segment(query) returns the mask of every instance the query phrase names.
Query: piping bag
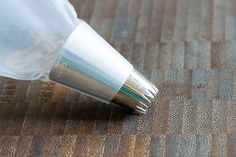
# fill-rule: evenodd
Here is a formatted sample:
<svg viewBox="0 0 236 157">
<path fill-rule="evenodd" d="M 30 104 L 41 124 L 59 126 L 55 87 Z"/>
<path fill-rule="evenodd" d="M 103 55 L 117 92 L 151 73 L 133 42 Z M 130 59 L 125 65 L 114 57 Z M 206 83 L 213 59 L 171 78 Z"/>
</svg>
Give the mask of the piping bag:
<svg viewBox="0 0 236 157">
<path fill-rule="evenodd" d="M 148 106 L 155 98 L 159 90 L 142 75 L 136 71 L 132 65 L 101 37 L 87 24 L 83 21 L 77 18 L 76 12 L 71 4 L 66 0 L 2 0 L 0 3 L 0 75 L 21 80 L 50 80 L 65 85 L 106 103 L 112 103 L 131 108 L 140 113 L 146 113 Z"/>
</svg>

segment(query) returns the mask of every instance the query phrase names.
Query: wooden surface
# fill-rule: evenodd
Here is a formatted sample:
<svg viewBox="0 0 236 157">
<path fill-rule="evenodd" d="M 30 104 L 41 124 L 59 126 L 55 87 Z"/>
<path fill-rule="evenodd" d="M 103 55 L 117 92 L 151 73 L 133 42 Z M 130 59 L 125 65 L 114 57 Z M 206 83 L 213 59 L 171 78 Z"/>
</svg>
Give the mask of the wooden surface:
<svg viewBox="0 0 236 157">
<path fill-rule="evenodd" d="M 81 18 L 90 23 L 92 27 L 121 52 L 126 58 L 132 62 L 137 69 L 156 84 L 160 91 L 158 99 L 150 107 L 148 114 L 141 116 L 131 115 L 115 105 L 107 105 L 82 95 L 74 91 L 52 83 L 45 83 L 37 81 L 17 81 L 5 78 L 0 78 L 0 156 L 6 157 L 11 156 L 66 156 L 97 157 L 104 156 L 131 157 L 184 156 L 197 156 L 201 157 L 208 156 L 227 156 L 231 157 L 236 156 L 236 45 L 236 0 L 71 0 Z"/>
</svg>

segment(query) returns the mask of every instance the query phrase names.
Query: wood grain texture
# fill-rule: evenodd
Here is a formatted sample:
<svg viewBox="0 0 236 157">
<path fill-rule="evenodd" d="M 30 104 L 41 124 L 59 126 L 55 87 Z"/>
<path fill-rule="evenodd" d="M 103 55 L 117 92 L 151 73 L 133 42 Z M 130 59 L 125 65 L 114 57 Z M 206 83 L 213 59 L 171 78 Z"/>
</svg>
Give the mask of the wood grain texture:
<svg viewBox="0 0 236 157">
<path fill-rule="evenodd" d="M 0 77 L 0 156 L 15 156 L 19 157 L 28 156 L 34 156 L 102 157 L 124 157 L 189 156 L 194 157 L 227 156 L 231 157 L 236 156 L 236 48 L 236 0 L 230 0 L 97 0 L 70 0 L 80 17 L 86 21 L 109 42 L 142 73 L 156 84 L 160 90 L 157 100 L 151 105 L 147 115 L 135 115 L 118 106 L 112 105 L 107 105 L 58 84 L 35 81 L 18 81 L 4 77 Z"/>
</svg>

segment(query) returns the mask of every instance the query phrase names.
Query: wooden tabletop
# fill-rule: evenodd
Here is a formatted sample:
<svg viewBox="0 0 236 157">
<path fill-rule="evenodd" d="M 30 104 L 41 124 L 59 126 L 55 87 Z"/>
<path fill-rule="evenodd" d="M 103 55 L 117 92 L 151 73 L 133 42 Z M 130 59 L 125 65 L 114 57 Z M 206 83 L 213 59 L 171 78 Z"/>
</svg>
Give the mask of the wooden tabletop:
<svg viewBox="0 0 236 157">
<path fill-rule="evenodd" d="M 15 156 L 30 156 L 35 157 L 48 156 L 109 157 L 113 156 L 120 157 L 149 157 L 166 156 L 170 157 L 179 156 L 196 156 L 200 157 L 209 156 L 236 156 L 236 68 L 236 0 L 71 0 L 79 16 L 86 21 L 100 34 L 125 56 L 142 73 L 156 84 L 160 91 L 158 99 L 151 105 L 147 115 L 133 115 L 118 106 L 105 104 L 82 95 L 74 91 L 54 83 L 45 83 L 38 81 L 18 81 L 1 77 L 0 82 L 0 156 L 6 157 Z"/>
</svg>

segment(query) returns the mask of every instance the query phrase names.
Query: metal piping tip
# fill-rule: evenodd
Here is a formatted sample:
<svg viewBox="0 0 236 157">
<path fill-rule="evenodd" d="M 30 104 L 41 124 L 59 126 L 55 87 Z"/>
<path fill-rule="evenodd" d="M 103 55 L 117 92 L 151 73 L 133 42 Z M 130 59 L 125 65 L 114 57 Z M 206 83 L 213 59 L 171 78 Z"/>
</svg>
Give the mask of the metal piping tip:
<svg viewBox="0 0 236 157">
<path fill-rule="evenodd" d="M 134 69 L 132 65 L 125 59 L 113 48 L 84 22 L 81 21 L 77 28 L 73 31 L 65 43 L 49 74 L 50 80 L 60 83 L 106 103 L 112 102 L 123 106 L 131 108 L 137 112 L 144 114 L 147 110 L 149 105 L 154 101 L 158 91 L 156 87 L 144 77 Z M 110 59 L 105 61 L 105 57 Z"/>
<path fill-rule="evenodd" d="M 158 90 L 155 86 L 155 85 L 150 82 L 138 72 L 134 69 L 133 70 L 126 81 L 123 85 L 119 91 L 115 96 L 112 101 L 113 103 L 118 104 L 122 106 L 128 107 L 134 109 L 134 111 L 139 113 L 144 114 L 147 112 L 148 108 L 152 102 L 154 102 L 158 92 Z"/>
</svg>

